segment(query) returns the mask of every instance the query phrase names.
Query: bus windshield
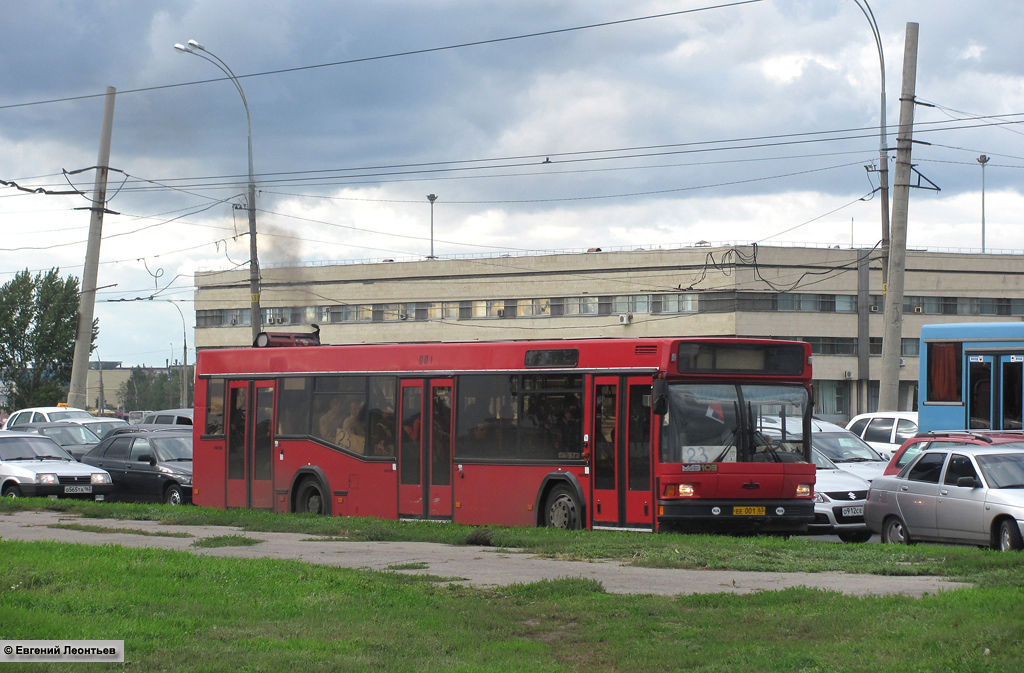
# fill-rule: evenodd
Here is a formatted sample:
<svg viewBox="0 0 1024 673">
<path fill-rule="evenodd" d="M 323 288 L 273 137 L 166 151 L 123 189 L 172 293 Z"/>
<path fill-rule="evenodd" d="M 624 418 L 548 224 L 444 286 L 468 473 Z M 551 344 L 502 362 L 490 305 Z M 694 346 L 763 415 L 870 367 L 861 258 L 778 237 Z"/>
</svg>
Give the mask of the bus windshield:
<svg viewBox="0 0 1024 673">
<path fill-rule="evenodd" d="M 809 398 L 805 388 L 793 385 L 696 384 L 679 383 L 668 385 L 668 409 L 661 421 L 660 457 L 662 462 L 702 463 L 717 462 L 803 462 L 805 453 L 802 443 L 780 442 L 777 433 L 764 433 L 763 427 L 801 427 L 803 418 L 809 411 Z"/>
</svg>

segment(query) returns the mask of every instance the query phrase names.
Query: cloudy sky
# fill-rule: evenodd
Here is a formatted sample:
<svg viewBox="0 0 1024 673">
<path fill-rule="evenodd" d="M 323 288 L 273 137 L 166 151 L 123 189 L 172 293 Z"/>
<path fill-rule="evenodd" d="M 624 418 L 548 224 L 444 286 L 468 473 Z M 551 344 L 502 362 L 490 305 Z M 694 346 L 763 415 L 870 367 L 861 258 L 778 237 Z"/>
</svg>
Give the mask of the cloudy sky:
<svg viewBox="0 0 1024 673">
<path fill-rule="evenodd" d="M 855 0 L 762 0 L 711 3 L 694 0 L 387 0 L 357 1 L 163 0 L 36 1 L 6 8 L 0 27 L 0 179 L 25 189 L 82 190 L 85 196 L 31 193 L 0 183 L 0 284 L 24 268 L 82 275 L 94 173 L 63 174 L 96 165 L 105 87 L 117 88 L 107 205 L 98 282 L 99 356 L 129 365 L 162 365 L 181 356 L 184 331 L 192 354 L 194 270 L 245 267 L 248 249 L 244 196 L 248 170 L 245 109 L 236 89 L 213 64 L 172 47 L 194 38 L 238 75 L 251 111 L 261 265 L 426 257 L 433 245 L 437 256 L 552 250 L 668 247 L 706 242 L 875 246 L 881 236 L 876 167 L 879 159 L 880 57 L 870 24 Z M 985 169 L 986 251 L 1024 250 L 1024 196 L 1024 5 L 1018 0 L 868 0 L 879 28 L 885 62 L 889 148 L 895 146 L 907 22 L 920 24 L 916 99 L 914 163 L 922 176 L 941 189 L 911 192 L 908 245 L 936 249 L 981 249 L 981 154 L 991 158 Z M 432 242 L 428 194 L 436 194 Z"/>
</svg>

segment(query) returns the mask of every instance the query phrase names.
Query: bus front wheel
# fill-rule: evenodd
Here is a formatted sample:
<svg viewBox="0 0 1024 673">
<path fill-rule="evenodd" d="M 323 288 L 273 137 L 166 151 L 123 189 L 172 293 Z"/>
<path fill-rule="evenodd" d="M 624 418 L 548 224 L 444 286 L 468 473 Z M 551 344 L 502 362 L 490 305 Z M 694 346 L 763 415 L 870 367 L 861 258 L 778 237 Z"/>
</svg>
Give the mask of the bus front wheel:
<svg viewBox="0 0 1024 673">
<path fill-rule="evenodd" d="M 320 485 L 314 479 L 308 479 L 300 485 L 298 492 L 295 511 L 298 513 L 302 513 L 306 512 L 316 514 L 325 514 L 325 506 L 324 497 Z"/>
<path fill-rule="evenodd" d="M 571 489 L 566 486 L 556 486 L 547 497 L 545 508 L 545 524 L 549 527 L 574 530 L 581 528 L 581 507 Z"/>
</svg>

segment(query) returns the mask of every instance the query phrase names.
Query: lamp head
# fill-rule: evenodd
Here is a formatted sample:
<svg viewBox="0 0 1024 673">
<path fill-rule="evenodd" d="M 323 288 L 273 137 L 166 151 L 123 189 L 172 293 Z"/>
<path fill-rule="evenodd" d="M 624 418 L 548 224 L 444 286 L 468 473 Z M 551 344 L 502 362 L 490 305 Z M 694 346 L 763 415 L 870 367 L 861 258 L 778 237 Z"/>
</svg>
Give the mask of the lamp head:
<svg viewBox="0 0 1024 673">
<path fill-rule="evenodd" d="M 187 43 L 189 47 L 194 49 L 205 50 L 203 46 L 194 39 L 190 39 Z"/>
<path fill-rule="evenodd" d="M 184 53 L 193 53 L 193 50 L 179 43 L 174 44 L 174 49 Z"/>
</svg>

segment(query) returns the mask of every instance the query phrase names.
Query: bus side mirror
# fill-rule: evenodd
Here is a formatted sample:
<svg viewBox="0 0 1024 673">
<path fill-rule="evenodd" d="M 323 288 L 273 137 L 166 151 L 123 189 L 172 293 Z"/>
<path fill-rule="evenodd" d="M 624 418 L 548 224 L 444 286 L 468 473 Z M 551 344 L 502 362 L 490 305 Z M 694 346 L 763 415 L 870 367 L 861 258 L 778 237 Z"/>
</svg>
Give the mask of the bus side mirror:
<svg viewBox="0 0 1024 673">
<path fill-rule="evenodd" d="M 667 390 L 667 385 L 665 380 L 661 378 L 655 378 L 653 382 L 653 396 L 652 413 L 656 415 L 662 416 L 666 414 L 668 409 Z"/>
</svg>

